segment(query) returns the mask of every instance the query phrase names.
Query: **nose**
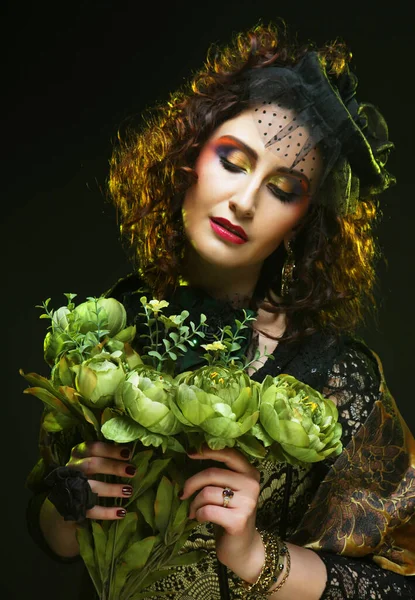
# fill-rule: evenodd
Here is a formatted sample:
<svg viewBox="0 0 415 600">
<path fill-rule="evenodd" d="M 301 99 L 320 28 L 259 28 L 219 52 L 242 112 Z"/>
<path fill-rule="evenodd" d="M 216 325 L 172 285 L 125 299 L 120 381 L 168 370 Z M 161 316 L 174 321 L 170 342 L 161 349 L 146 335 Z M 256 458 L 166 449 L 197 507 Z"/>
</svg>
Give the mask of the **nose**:
<svg viewBox="0 0 415 600">
<path fill-rule="evenodd" d="M 260 183 L 252 179 L 250 182 L 246 182 L 244 186 L 235 193 L 229 201 L 229 208 L 235 215 L 241 218 L 252 218 L 255 213 L 258 201 Z"/>
</svg>

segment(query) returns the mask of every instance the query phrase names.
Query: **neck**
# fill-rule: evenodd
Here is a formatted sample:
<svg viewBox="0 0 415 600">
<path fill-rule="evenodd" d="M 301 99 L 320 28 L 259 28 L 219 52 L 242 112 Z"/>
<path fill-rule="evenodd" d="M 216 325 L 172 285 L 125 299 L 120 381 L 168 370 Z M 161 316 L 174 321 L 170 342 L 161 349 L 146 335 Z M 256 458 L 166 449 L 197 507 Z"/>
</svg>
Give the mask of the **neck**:
<svg viewBox="0 0 415 600">
<path fill-rule="evenodd" d="M 254 265 L 250 267 L 219 267 L 210 263 L 202 258 L 191 248 L 186 253 L 184 264 L 183 277 L 189 284 L 203 289 L 213 297 L 219 299 L 225 299 L 240 306 L 248 306 L 249 302 L 253 295 L 260 273 L 261 265 Z"/>
</svg>

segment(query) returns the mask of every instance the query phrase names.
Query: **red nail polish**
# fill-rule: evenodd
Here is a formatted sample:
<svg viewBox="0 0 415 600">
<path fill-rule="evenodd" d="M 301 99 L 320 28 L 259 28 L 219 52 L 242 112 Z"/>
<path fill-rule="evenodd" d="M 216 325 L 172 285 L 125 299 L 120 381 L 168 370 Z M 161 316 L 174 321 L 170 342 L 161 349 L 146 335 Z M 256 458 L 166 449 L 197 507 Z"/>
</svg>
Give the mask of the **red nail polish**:
<svg viewBox="0 0 415 600">
<path fill-rule="evenodd" d="M 125 517 L 126 515 L 126 510 L 124 509 L 118 509 L 116 513 L 118 517 Z"/>
<path fill-rule="evenodd" d="M 126 486 L 122 488 L 122 491 L 123 495 L 127 496 L 131 496 L 133 491 L 132 487 L 128 486 Z"/>
<path fill-rule="evenodd" d="M 127 459 L 129 458 L 130 454 L 130 450 L 127 448 L 125 448 L 120 451 L 120 453 L 121 457 Z"/>
<path fill-rule="evenodd" d="M 125 468 L 125 472 L 129 475 L 131 476 L 135 475 L 136 471 L 136 468 L 132 466 L 128 466 Z"/>
</svg>

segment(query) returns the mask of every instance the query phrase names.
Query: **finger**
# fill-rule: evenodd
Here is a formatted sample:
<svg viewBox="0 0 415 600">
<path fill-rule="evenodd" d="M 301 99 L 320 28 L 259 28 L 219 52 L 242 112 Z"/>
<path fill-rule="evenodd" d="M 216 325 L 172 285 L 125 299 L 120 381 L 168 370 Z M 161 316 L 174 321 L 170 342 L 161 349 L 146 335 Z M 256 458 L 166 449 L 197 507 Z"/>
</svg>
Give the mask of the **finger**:
<svg viewBox="0 0 415 600">
<path fill-rule="evenodd" d="M 223 488 L 220 488 L 212 486 L 208 486 L 203 488 L 200 493 L 196 495 L 189 508 L 189 518 L 194 518 L 198 510 L 204 506 L 209 505 L 224 506 L 224 501 Z M 249 512 L 256 509 L 256 503 L 253 497 L 244 497 L 241 492 L 234 493 L 233 496 L 229 498 L 227 508 L 234 509 L 241 507 L 245 511 Z"/>
<path fill-rule="evenodd" d="M 208 459 L 218 461 L 224 463 L 230 469 L 234 471 L 252 476 L 259 480 L 260 476 L 258 471 L 239 450 L 231 448 L 227 448 L 220 450 L 212 450 L 206 445 L 205 445 L 202 452 L 188 453 L 188 456 L 193 459 Z"/>
<path fill-rule="evenodd" d="M 86 517 L 90 519 L 107 520 L 121 520 L 126 516 L 127 512 L 125 508 L 121 507 L 106 507 L 95 505 L 93 508 L 86 511 Z"/>
<path fill-rule="evenodd" d="M 244 490 L 244 495 L 248 495 L 257 498 L 259 494 L 259 482 L 251 477 L 227 469 L 211 467 L 197 473 L 186 480 L 181 497 L 181 499 L 187 498 L 197 491 L 208 486 L 212 486 L 224 489 L 228 487 L 235 491 Z"/>
<path fill-rule="evenodd" d="M 132 449 L 126 445 L 120 445 L 112 443 L 97 441 L 90 441 L 81 443 L 72 448 L 71 456 L 78 458 L 84 458 L 93 456 L 116 459 L 125 461 L 130 458 Z"/>
<path fill-rule="evenodd" d="M 89 477 L 100 474 L 104 474 L 130 478 L 134 476 L 136 472 L 135 466 L 130 464 L 126 464 L 122 461 L 94 456 L 90 456 L 88 457 L 79 459 L 71 457 L 70 461 L 65 465 L 79 470 Z"/>
<path fill-rule="evenodd" d="M 219 506 L 210 504 L 199 508 L 195 513 L 194 519 L 201 523 L 204 522 L 210 522 L 222 527 L 225 531 L 231 535 L 242 535 L 246 530 L 250 517 L 247 513 L 243 513 L 239 510 L 232 510 Z"/>
<path fill-rule="evenodd" d="M 125 484 L 112 484 L 90 479 L 88 481 L 92 491 L 100 497 L 131 497 L 133 490 L 132 486 Z"/>
</svg>

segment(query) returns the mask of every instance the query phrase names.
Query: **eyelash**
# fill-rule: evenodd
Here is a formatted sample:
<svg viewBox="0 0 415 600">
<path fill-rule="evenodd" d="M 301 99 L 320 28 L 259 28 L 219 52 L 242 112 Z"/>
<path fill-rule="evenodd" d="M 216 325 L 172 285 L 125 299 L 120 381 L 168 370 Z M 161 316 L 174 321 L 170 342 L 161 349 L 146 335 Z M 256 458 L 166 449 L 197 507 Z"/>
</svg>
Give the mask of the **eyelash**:
<svg viewBox="0 0 415 600">
<path fill-rule="evenodd" d="M 268 184 L 268 188 L 274 196 L 278 198 L 280 201 L 288 203 L 293 201 L 297 199 L 300 195 L 290 192 L 286 192 L 283 190 L 272 184 Z M 224 156 L 219 157 L 221 165 L 226 169 L 231 172 L 236 173 L 246 172 L 244 169 L 235 165 L 225 158 Z"/>
</svg>

